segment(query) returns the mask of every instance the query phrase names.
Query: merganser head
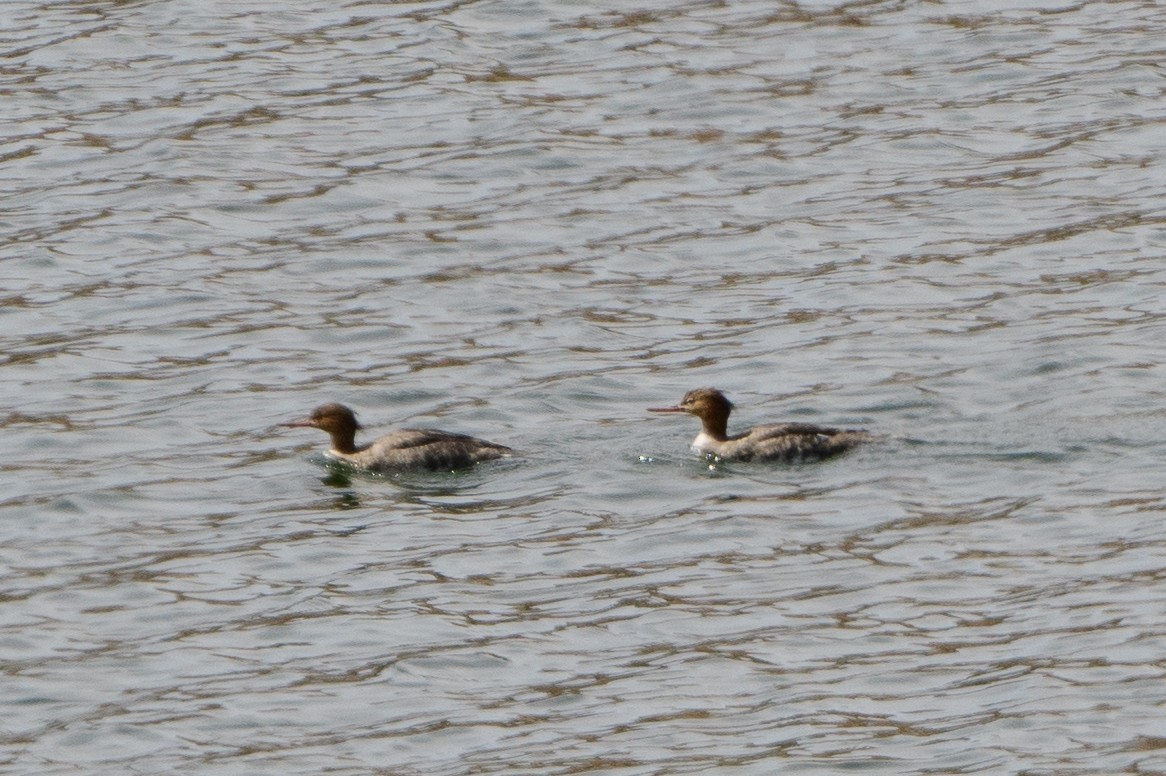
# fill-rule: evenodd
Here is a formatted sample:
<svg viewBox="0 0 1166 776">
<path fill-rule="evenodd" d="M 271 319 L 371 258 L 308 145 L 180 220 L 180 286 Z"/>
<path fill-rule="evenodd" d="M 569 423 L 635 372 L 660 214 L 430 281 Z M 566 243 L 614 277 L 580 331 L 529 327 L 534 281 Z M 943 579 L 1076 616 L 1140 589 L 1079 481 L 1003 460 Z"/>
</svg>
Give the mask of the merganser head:
<svg viewBox="0 0 1166 776">
<path fill-rule="evenodd" d="M 352 452 L 355 448 L 354 441 L 356 431 L 362 428 L 352 410 L 345 406 L 337 403 L 329 403 L 316 407 L 307 419 L 280 424 L 287 427 L 311 427 L 321 429 L 330 435 L 335 450 L 346 453 Z"/>
<path fill-rule="evenodd" d="M 701 419 L 704 432 L 717 439 L 723 439 L 727 432 L 727 422 L 734 405 L 716 388 L 699 388 L 687 392 L 677 406 L 648 409 L 652 412 L 667 413 L 689 413 Z"/>
<path fill-rule="evenodd" d="M 703 418 L 707 415 L 723 414 L 727 418 L 734 405 L 728 400 L 722 392 L 714 388 L 699 388 L 687 392 L 678 405 L 672 407 L 648 408 L 650 412 L 667 413 L 688 413 Z"/>
</svg>

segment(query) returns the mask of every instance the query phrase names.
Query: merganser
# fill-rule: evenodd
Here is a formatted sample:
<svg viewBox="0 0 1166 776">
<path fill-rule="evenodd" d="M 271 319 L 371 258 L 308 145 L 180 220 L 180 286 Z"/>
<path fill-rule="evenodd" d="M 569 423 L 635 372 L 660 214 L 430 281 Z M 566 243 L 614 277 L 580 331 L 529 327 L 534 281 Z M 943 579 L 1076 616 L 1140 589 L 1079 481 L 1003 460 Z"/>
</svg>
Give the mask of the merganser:
<svg viewBox="0 0 1166 776">
<path fill-rule="evenodd" d="M 734 405 L 716 388 L 700 388 L 687 392 L 679 404 L 673 407 L 649 408 L 650 412 L 669 413 L 688 413 L 700 418 L 703 428 L 693 442 L 693 448 L 704 454 L 731 461 L 778 461 L 790 463 L 821 460 L 844 452 L 873 438 L 863 430 L 844 430 L 803 423 L 784 423 L 758 426 L 743 433 L 732 436 L 727 435 L 727 422 Z"/>
<path fill-rule="evenodd" d="M 409 469 L 450 470 L 470 467 L 478 462 L 502 457 L 511 453 L 511 448 L 470 436 L 431 429 L 402 429 L 381 437 L 369 444 L 355 445 L 355 432 L 362 428 L 352 410 L 338 403 L 328 403 L 315 408 L 307 419 L 280 424 L 287 427 L 313 427 L 327 432 L 331 438 L 330 455 L 367 471 L 379 473 Z"/>
</svg>

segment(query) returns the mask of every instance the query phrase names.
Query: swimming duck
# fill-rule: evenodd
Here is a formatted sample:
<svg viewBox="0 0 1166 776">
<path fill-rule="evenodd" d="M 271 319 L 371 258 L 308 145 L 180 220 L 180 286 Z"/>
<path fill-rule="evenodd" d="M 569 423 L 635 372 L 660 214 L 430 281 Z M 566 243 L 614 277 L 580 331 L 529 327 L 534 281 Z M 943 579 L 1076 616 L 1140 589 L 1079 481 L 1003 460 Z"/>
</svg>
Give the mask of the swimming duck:
<svg viewBox="0 0 1166 776">
<path fill-rule="evenodd" d="M 699 452 L 729 461 L 758 461 L 805 462 L 821 460 L 837 455 L 873 438 L 863 430 L 845 430 L 804 423 L 783 423 L 758 426 L 742 433 L 730 436 L 727 432 L 727 422 L 734 405 L 716 388 L 699 388 L 687 392 L 677 406 L 650 408 L 651 412 L 693 414 L 701 420 L 702 429 L 691 445 Z"/>
<path fill-rule="evenodd" d="M 307 419 L 280 424 L 287 427 L 311 427 L 323 430 L 331 436 L 331 456 L 365 470 L 378 473 L 402 470 L 451 470 L 469 467 L 479 462 L 504 457 L 512 452 L 510 447 L 465 435 L 432 429 L 402 429 L 380 437 L 368 444 L 360 445 L 355 444 L 355 433 L 362 428 L 351 409 L 341 404 L 329 403 L 315 408 Z"/>
</svg>

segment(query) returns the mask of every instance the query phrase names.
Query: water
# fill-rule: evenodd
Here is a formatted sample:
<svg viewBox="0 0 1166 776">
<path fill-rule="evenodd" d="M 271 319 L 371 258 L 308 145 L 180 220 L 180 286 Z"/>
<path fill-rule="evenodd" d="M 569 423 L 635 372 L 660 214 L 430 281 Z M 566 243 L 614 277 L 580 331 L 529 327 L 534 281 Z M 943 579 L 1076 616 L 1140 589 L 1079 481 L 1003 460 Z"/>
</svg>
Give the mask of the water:
<svg viewBox="0 0 1166 776">
<path fill-rule="evenodd" d="M 1163 285 L 1161 10 L 1152 4 L 818 3 L 189 3 L 8 3 L 0 13 L 0 88 L 6 113 L 0 155 L 0 376 L 8 398 L 0 413 L 0 762 L 5 773 L 420 774 L 1108 773 L 1166 771 L 1163 674 Z M 319 465 L 323 434 L 276 427 L 328 400 L 352 404 L 373 432 L 411 422 L 471 433 L 519 447 L 523 457 L 463 474 L 343 478 Z M 686 450 L 695 422 L 645 413 L 699 385 L 720 386 L 739 404 L 730 427 L 783 419 L 869 427 L 882 443 L 823 466 L 709 468 Z"/>
</svg>

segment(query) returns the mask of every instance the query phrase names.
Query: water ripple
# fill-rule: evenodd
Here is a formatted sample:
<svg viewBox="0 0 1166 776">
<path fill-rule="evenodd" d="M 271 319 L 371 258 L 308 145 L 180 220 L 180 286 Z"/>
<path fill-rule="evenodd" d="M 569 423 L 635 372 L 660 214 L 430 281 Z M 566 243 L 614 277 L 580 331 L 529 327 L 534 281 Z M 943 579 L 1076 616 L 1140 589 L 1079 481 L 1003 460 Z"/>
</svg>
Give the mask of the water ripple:
<svg viewBox="0 0 1166 776">
<path fill-rule="evenodd" d="M 11 4 L 0 38 L 0 83 L 8 118 L 1 146 L 0 305 L 6 386 L 0 504 L 0 761 L 10 773 L 132 772 L 490 774 L 824 771 L 1082 773 L 1160 770 L 1162 513 L 1161 342 L 1160 10 L 1132 3 L 1065 6 L 649 2 L 634 7 L 476 1 L 451 3 L 193 7 L 178 3 Z M 370 430 L 431 425 L 497 438 L 523 451 L 514 461 L 458 476 L 362 476 L 323 465 L 324 442 L 276 426 L 327 399 L 353 404 Z M 687 450 L 696 423 L 654 418 L 644 411 L 708 383 L 731 393 L 735 428 L 780 419 L 869 426 L 880 443 L 820 467 L 709 466 Z"/>
</svg>

